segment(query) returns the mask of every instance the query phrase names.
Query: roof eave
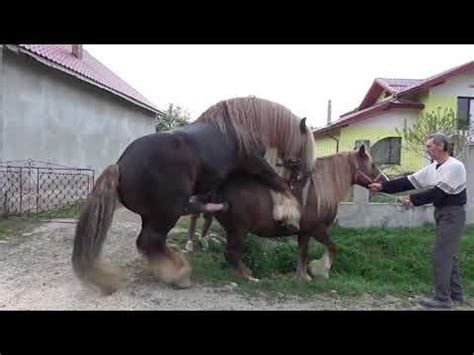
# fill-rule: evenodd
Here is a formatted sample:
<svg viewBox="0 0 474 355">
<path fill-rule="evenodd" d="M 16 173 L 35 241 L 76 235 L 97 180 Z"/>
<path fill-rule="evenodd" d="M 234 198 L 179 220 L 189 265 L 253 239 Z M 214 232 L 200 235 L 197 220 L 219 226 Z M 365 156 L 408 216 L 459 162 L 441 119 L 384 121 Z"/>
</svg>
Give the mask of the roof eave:
<svg viewBox="0 0 474 355">
<path fill-rule="evenodd" d="M 449 78 L 463 73 L 474 69 L 474 60 L 463 65 L 447 71 L 436 76 L 430 79 L 430 78 L 427 79 L 419 85 L 415 86 L 399 92 L 393 96 L 398 97 L 403 96 L 424 90 L 427 90 L 434 86 L 439 85 L 445 82 Z"/>
<path fill-rule="evenodd" d="M 395 90 L 388 85 L 382 80 L 380 78 L 376 78 L 367 92 L 364 98 L 358 107 L 358 110 L 361 110 L 371 106 L 371 101 L 377 100 L 376 99 L 385 91 L 386 91 L 393 95 L 395 94 Z"/>
<path fill-rule="evenodd" d="M 357 119 L 364 120 L 378 114 L 393 108 L 423 109 L 425 106 L 421 103 L 396 103 L 389 101 L 383 103 L 379 106 L 375 107 L 371 110 L 365 112 L 359 113 L 353 117 L 347 118 L 339 122 L 335 122 L 331 125 L 313 131 L 313 135 L 317 134 L 316 135 L 328 132 L 334 129 L 344 127 L 358 121 Z"/>
<path fill-rule="evenodd" d="M 158 115 L 164 115 L 166 114 L 162 111 L 138 101 L 133 98 L 123 94 L 100 83 L 74 71 L 66 68 L 35 53 L 19 46 L 15 45 L 15 49 L 20 52 L 32 57 L 41 63 L 75 77 L 90 84 L 105 90 L 126 100 L 135 105 L 152 112 Z M 12 49 L 10 44 L 7 48 Z"/>
<path fill-rule="evenodd" d="M 370 106 L 370 101 L 373 100 L 373 96 L 378 96 L 383 92 L 383 88 L 377 80 L 378 79 L 375 79 L 361 102 L 356 110 L 360 110 Z"/>
</svg>

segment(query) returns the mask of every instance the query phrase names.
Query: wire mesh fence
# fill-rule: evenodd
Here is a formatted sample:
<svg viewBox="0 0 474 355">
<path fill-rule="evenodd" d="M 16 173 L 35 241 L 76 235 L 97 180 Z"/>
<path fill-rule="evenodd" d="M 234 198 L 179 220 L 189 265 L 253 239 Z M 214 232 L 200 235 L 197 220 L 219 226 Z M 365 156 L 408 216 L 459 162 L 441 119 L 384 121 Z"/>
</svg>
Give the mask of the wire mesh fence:
<svg viewBox="0 0 474 355">
<path fill-rule="evenodd" d="M 74 217 L 78 214 L 83 203 L 92 190 L 94 182 L 94 170 L 86 168 L 76 168 L 66 167 L 46 162 L 27 160 L 25 161 L 13 161 L 0 164 L 0 218 L 19 217 L 33 217 L 40 220 L 46 220 L 63 217 Z"/>
</svg>

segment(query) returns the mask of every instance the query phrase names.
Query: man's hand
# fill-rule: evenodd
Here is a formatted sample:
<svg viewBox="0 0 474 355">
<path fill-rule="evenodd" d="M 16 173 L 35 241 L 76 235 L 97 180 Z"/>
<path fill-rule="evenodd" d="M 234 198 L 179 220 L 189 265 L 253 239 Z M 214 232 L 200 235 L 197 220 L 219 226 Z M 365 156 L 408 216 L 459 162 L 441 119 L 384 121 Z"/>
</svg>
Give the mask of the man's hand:
<svg viewBox="0 0 474 355">
<path fill-rule="evenodd" d="M 382 188 L 382 184 L 380 183 L 372 183 L 368 185 L 368 186 L 372 192 L 379 192 Z"/>
</svg>

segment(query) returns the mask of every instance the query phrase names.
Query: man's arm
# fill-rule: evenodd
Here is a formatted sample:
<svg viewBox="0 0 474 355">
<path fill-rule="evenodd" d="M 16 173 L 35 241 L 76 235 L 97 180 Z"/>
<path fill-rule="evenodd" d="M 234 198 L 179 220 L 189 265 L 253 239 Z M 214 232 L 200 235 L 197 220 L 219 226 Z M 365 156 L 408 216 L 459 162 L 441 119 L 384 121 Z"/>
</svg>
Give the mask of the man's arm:
<svg viewBox="0 0 474 355">
<path fill-rule="evenodd" d="M 442 190 L 438 187 L 434 187 L 425 191 L 409 195 L 410 202 L 415 206 L 420 206 L 425 204 L 434 203 L 441 200 L 442 199 L 448 194 Z"/>
<path fill-rule="evenodd" d="M 415 188 L 412 183 L 411 183 L 407 177 L 402 177 L 400 178 L 385 182 L 381 184 L 381 189 L 378 191 L 389 193 L 396 193 L 404 191 L 411 190 L 415 189 Z"/>
<path fill-rule="evenodd" d="M 378 192 L 395 193 L 409 190 L 418 189 L 424 188 L 426 184 L 426 175 L 430 166 L 424 168 L 411 175 L 382 183 L 373 183 L 368 186 L 374 192 Z"/>
</svg>

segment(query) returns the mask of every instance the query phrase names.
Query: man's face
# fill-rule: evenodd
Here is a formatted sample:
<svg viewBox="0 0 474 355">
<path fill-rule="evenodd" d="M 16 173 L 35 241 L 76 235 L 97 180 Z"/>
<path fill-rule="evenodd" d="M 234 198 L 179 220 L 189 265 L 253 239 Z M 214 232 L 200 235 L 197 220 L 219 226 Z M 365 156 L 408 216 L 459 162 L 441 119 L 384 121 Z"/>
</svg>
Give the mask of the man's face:
<svg viewBox="0 0 474 355">
<path fill-rule="evenodd" d="M 436 160 L 439 157 L 444 153 L 442 145 L 438 145 L 434 143 L 432 138 L 431 138 L 426 141 L 426 151 L 427 153 L 431 158 Z"/>
</svg>

